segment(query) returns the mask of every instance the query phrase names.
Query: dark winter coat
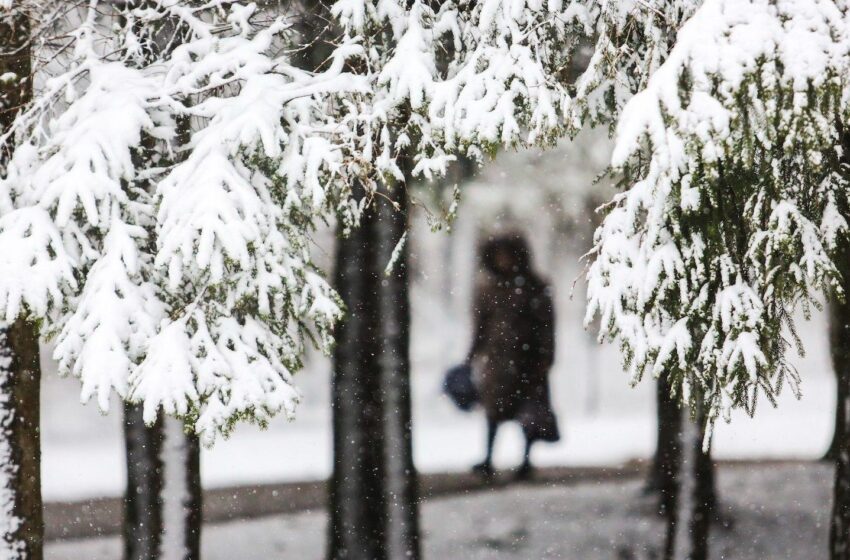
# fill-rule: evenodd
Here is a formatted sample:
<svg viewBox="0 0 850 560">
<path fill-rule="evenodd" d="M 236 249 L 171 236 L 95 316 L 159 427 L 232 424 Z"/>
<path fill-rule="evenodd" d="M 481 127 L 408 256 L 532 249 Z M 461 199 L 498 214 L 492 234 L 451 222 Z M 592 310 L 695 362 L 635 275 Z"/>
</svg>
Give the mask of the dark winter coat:
<svg viewBox="0 0 850 560">
<path fill-rule="evenodd" d="M 551 406 L 548 373 L 554 359 L 554 312 L 550 288 L 531 270 L 526 256 L 510 275 L 500 274 L 491 269 L 477 288 L 474 311 L 474 338 L 470 355 L 481 403 L 489 420 L 497 422 L 515 420 L 520 423 L 527 437 L 532 440 L 558 441 L 559 433 L 555 416 Z"/>
</svg>

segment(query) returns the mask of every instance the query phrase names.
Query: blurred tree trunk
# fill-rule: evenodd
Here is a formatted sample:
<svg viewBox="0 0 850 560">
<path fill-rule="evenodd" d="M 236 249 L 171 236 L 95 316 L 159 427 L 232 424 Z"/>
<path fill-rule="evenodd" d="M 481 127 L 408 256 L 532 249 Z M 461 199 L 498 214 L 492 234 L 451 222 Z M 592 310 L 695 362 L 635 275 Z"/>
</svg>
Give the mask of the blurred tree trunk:
<svg viewBox="0 0 850 560">
<path fill-rule="evenodd" d="M 848 416 L 846 412 L 848 405 L 848 396 L 850 389 L 847 385 L 849 375 L 838 375 L 839 382 L 845 385 L 839 392 L 844 397 L 837 402 L 837 407 L 845 411 L 842 418 L 844 423 L 841 429 L 841 437 L 840 448 L 836 455 L 835 477 L 833 499 L 833 512 L 831 517 L 830 536 L 830 560 L 850 560 L 850 442 L 848 438 L 850 428 L 847 424 Z M 833 345 L 833 357 L 839 353 L 843 366 L 850 362 L 847 340 L 845 337 L 843 343 L 837 348 Z"/>
<path fill-rule="evenodd" d="M 330 535 L 329 558 L 353 560 L 419 559 L 419 546 L 416 477 L 412 457 L 409 363 L 409 308 L 406 273 L 407 250 L 401 246 L 394 267 L 388 277 L 384 272 L 406 228 L 406 197 L 403 187 L 390 193 L 399 207 L 395 208 L 382 197 L 377 199 L 348 237 L 338 239 L 336 258 L 336 286 L 348 310 L 337 330 L 332 393 L 334 440 L 334 469 L 330 491 Z M 359 196 L 366 196 L 361 187 Z"/>
<path fill-rule="evenodd" d="M 409 346 L 410 340 L 410 307 L 408 287 L 408 253 L 406 240 L 408 211 L 406 185 L 400 184 L 391 194 L 396 206 L 382 201 L 377 207 L 378 259 L 376 272 L 384 277 L 380 279 L 379 304 L 382 348 L 379 356 L 382 405 L 385 478 L 384 494 L 387 513 L 387 525 L 385 539 L 388 559 L 419 559 L 418 495 L 416 470 L 413 462 L 412 423 Z M 410 169 L 403 167 L 406 176 L 410 178 Z"/>
<path fill-rule="evenodd" d="M 198 437 L 193 434 L 186 434 L 182 421 L 171 417 L 164 417 L 162 426 L 164 439 L 161 448 L 161 461 L 163 469 L 162 508 L 162 520 L 163 530 L 160 545 L 161 549 L 160 560 L 199 560 L 200 554 L 202 519 L 202 490 L 200 474 L 200 445 Z"/>
<path fill-rule="evenodd" d="M 832 359 L 837 381 L 836 418 L 833 442 L 828 453 L 835 461 L 835 473 L 833 503 L 830 532 L 830 559 L 835 560 L 850 560 L 850 438 L 850 414 L 848 410 L 850 406 L 850 302 L 850 245 L 845 239 L 838 247 L 836 260 L 842 279 L 842 287 L 844 291 L 844 302 L 833 296 L 830 302 L 830 339 Z M 847 151 L 847 136 L 843 140 Z"/>
<path fill-rule="evenodd" d="M 40 468 L 40 370 L 38 328 L 22 316 L 10 324 L 0 322 L 0 513 L 3 530 L 0 540 L 0 557 L 11 559 L 40 560 L 43 556 L 43 523 Z M 0 135 L 10 128 L 20 108 L 32 99 L 32 71 L 30 45 L 30 23 L 26 15 L 9 7 L 10 12 L 0 14 L 0 76 L 6 76 L 6 80 L 0 82 Z M 0 169 L 9 155 L 10 146 L 0 146 Z"/>
<path fill-rule="evenodd" d="M 665 551 L 664 558 L 668 560 L 708 560 L 708 541 L 713 512 L 716 500 L 714 486 L 714 468 L 709 450 L 703 451 L 705 416 L 702 403 L 698 403 L 696 417 L 692 418 L 688 411 L 683 411 L 684 416 L 681 421 L 680 445 L 675 462 L 674 491 L 668 496 L 662 496 L 667 524 Z"/>
<path fill-rule="evenodd" d="M 150 427 L 144 424 L 142 406 L 124 403 L 124 427 L 127 473 L 127 485 L 124 503 L 124 527 L 123 532 L 125 560 L 156 560 L 159 552 L 162 529 L 162 513 L 159 501 L 162 494 L 162 465 L 160 459 L 162 436 L 162 425 L 161 421 Z"/>
<path fill-rule="evenodd" d="M 850 250 L 845 240 L 839 244 L 836 256 L 836 264 L 841 275 L 844 301 L 834 296 L 829 300 L 829 336 L 831 357 L 836 380 L 836 401 L 833 439 L 823 458 L 824 460 L 839 461 L 840 451 L 846 447 L 846 425 L 849 419 L 847 401 L 850 396 L 850 298 Z M 844 151 L 841 162 L 846 166 L 850 147 L 850 137 L 846 133 L 843 137 Z"/>
<path fill-rule="evenodd" d="M 666 376 L 660 376 L 656 381 L 657 440 L 655 453 L 650 467 L 645 489 L 648 493 L 659 492 L 659 509 L 663 512 L 668 510 L 670 497 L 675 493 L 675 473 L 682 419 L 682 412 L 677 401 L 670 396 L 671 388 Z"/>
<path fill-rule="evenodd" d="M 383 540 L 385 521 L 383 486 L 383 419 L 381 405 L 377 358 L 380 353 L 378 285 L 380 281 L 374 273 L 377 267 L 374 208 L 363 216 L 360 226 L 347 237 L 338 239 L 336 258 L 336 287 L 347 308 L 346 315 L 337 328 L 332 391 L 334 446 L 334 468 L 330 490 L 330 535 L 329 558 L 359 560 L 386 558 Z"/>
<path fill-rule="evenodd" d="M 197 560 L 200 556 L 200 539 L 202 523 L 202 491 L 200 479 L 200 447 L 197 436 L 185 433 L 182 421 L 161 414 L 153 426 L 145 426 L 140 405 L 125 404 L 125 444 L 127 464 L 127 487 L 125 499 L 124 540 L 124 560 Z M 162 154 L 158 151 L 156 138 L 148 134 L 142 134 L 140 148 L 133 155 L 136 167 L 141 168 L 152 165 Z M 183 116 L 176 119 L 177 145 L 187 145 L 191 138 L 191 123 L 188 117 Z M 171 48 L 167 44 L 157 46 L 162 49 Z"/>
<path fill-rule="evenodd" d="M 845 426 L 847 422 L 847 411 L 848 385 L 850 385 L 850 305 L 845 301 L 841 301 L 833 297 L 829 304 L 829 336 L 832 362 L 836 378 L 836 399 L 834 429 L 833 437 L 830 445 L 822 460 L 834 461 L 838 460 L 840 451 L 844 445 L 845 435 Z M 850 270 L 844 270 L 841 275 L 849 274 Z"/>
<path fill-rule="evenodd" d="M 200 556 L 201 512 L 201 491 L 199 462 L 200 448 L 197 438 L 184 432 L 181 421 L 161 416 L 153 426 L 145 426 L 140 405 L 125 404 L 125 440 L 127 464 L 127 486 L 124 505 L 124 560 L 197 560 Z"/>
<path fill-rule="evenodd" d="M 830 302 L 830 341 L 832 358 L 837 384 L 835 431 L 832 444 L 828 453 L 835 461 L 835 472 L 832 517 L 831 515 L 829 552 L 831 560 L 850 560 L 850 241 L 844 238 L 839 240 L 835 258 L 835 262 L 841 277 L 841 287 L 843 291 L 843 301 L 834 294 Z M 842 144 L 843 150 L 840 162 L 845 173 L 850 162 L 850 133 L 842 131 Z M 843 215 L 849 214 L 845 199 L 839 202 L 845 206 L 839 209 Z"/>
</svg>

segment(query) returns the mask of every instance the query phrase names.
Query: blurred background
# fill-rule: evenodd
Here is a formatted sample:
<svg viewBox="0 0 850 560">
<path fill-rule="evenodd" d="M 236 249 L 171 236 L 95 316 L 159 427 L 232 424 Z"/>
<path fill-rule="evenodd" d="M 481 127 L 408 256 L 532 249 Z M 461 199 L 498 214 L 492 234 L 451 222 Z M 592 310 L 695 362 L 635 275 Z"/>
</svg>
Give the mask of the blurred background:
<svg viewBox="0 0 850 560">
<path fill-rule="evenodd" d="M 584 290 L 581 256 L 590 249 L 597 216 L 593 210 L 615 191 L 605 180 L 596 182 L 611 153 L 606 134 L 592 132 L 550 151 L 505 152 L 469 178 L 461 171 L 447 181 L 417 186 L 410 233 L 411 267 L 414 448 L 416 466 L 424 473 L 465 471 L 484 456 L 485 424 L 481 413 L 460 413 L 441 392 L 445 370 L 463 359 L 469 347 L 472 289 L 478 269 L 476 246 L 489 233 L 507 230 L 524 231 L 533 249 L 535 268 L 553 284 L 557 310 L 557 357 L 551 376 L 554 403 L 564 437 L 556 444 L 536 445 L 533 458 L 539 466 L 612 466 L 651 457 L 655 444 L 655 382 L 646 379 L 632 387 L 622 368 L 617 347 L 597 344 L 593 328 L 584 329 Z M 206 489 L 266 483 L 323 480 L 331 473 L 330 361 L 312 352 L 295 380 L 304 397 L 294 421 L 275 419 L 265 431 L 250 425 L 239 426 L 229 438 L 202 452 L 202 480 Z M 58 378 L 47 348 L 43 357 L 43 489 L 46 502 L 68 502 L 123 495 L 126 478 L 120 402 L 115 398 L 110 415 L 101 415 L 94 402 L 80 406 L 78 381 Z M 785 391 L 776 410 L 764 400 L 754 420 L 741 413 L 717 428 L 713 455 L 719 459 L 817 459 L 824 453 L 832 437 L 835 396 L 834 378 L 830 362 L 825 314 L 818 313 L 798 325 L 807 355 L 792 358 L 803 377 L 802 400 Z M 522 439 L 518 425 L 500 431 L 495 454 L 496 467 L 513 467 L 521 461 Z M 450 230 L 432 231 L 433 218 L 449 207 L 455 182 L 462 188 L 460 208 Z M 323 267 L 332 261 L 333 233 L 326 229 L 316 239 Z"/>
</svg>

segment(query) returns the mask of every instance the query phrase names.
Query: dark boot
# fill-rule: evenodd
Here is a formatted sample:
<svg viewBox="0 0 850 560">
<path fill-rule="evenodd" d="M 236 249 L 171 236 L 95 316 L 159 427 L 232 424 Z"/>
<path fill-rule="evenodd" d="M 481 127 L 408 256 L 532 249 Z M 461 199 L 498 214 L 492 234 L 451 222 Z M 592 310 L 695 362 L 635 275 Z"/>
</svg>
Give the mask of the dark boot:
<svg viewBox="0 0 850 560">
<path fill-rule="evenodd" d="M 534 470 L 530 460 L 530 454 L 533 441 L 527 438 L 526 437 L 526 442 L 523 462 L 515 474 L 515 479 L 519 481 L 524 481 L 532 479 L 533 477 Z"/>
<path fill-rule="evenodd" d="M 484 461 L 473 466 L 472 471 L 487 478 L 493 477 L 494 472 L 492 466 L 492 455 L 498 424 L 494 421 L 488 419 L 487 424 L 488 431 L 487 436 L 487 442 L 486 455 Z"/>
</svg>

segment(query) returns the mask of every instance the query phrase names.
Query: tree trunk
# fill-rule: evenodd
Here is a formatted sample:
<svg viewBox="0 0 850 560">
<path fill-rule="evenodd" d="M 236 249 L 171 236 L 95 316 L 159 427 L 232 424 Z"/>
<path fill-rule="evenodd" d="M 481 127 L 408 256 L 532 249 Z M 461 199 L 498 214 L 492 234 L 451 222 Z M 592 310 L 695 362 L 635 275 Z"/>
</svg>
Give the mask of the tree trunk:
<svg viewBox="0 0 850 560">
<path fill-rule="evenodd" d="M 833 509 L 830 530 L 830 560 L 850 560 L 850 443 L 847 436 L 850 430 L 847 424 L 848 416 L 845 412 L 843 416 L 842 437 L 840 449 L 836 457 L 836 462 L 833 501 Z M 844 398 L 837 403 L 838 408 L 842 408 L 846 411 L 849 404 L 850 389 L 847 385 L 849 375 L 838 375 L 839 381 L 845 384 L 841 392 Z M 833 347 L 833 355 L 842 354 L 841 359 L 844 364 L 850 363 L 850 355 L 848 355 L 848 344 L 844 343 L 839 348 Z"/>
<path fill-rule="evenodd" d="M 162 517 L 163 530 L 160 544 L 161 548 L 160 560 L 198 560 L 200 556 L 202 517 L 202 491 L 200 475 L 200 444 L 197 436 L 185 432 L 183 421 L 170 417 L 165 417 L 162 424 L 164 438 L 161 448 L 160 460 L 163 468 Z"/>
<path fill-rule="evenodd" d="M 371 209 L 362 219 L 360 226 L 347 237 L 338 239 L 336 258 L 336 286 L 347 308 L 346 316 L 337 327 L 332 392 L 334 444 L 334 468 L 330 491 L 330 536 L 329 559 L 365 560 L 385 558 L 382 530 L 385 525 L 382 487 L 383 475 L 383 432 L 377 357 L 380 353 L 379 334 L 378 284 L 374 272 L 377 267 L 375 232 L 375 213 Z"/>
<path fill-rule="evenodd" d="M 836 261 L 842 276 L 842 286 L 845 300 L 841 301 L 834 296 L 830 302 L 830 338 L 832 359 L 837 381 L 836 419 L 833 443 L 830 450 L 835 461 L 835 473 L 832 517 L 830 531 L 830 559 L 835 560 L 850 560 L 850 439 L 850 412 L 850 349 L 850 267 L 850 249 L 845 242 L 839 249 Z"/>
<path fill-rule="evenodd" d="M 850 560 L 850 242 L 846 239 L 841 239 L 834 260 L 841 276 L 844 301 L 839 300 L 834 294 L 830 302 L 830 340 L 832 359 L 837 382 L 837 390 L 835 424 L 835 431 L 828 455 L 831 453 L 835 461 L 835 471 L 833 505 L 830 527 L 829 557 L 833 560 Z M 845 167 L 850 157 L 850 133 L 842 130 L 842 142 L 843 150 L 840 162 Z M 842 201 L 845 205 L 841 210 L 843 215 L 847 215 L 846 201 Z"/>
<path fill-rule="evenodd" d="M 682 413 L 678 402 L 670 396 L 671 388 L 666 376 L 660 376 L 656 382 L 657 445 L 645 487 L 648 493 L 657 492 L 659 496 L 659 509 L 662 514 L 669 509 L 671 497 L 675 494 L 675 473 L 682 419 Z"/>
<path fill-rule="evenodd" d="M 43 556 L 43 523 L 40 470 L 40 370 L 38 331 L 36 325 L 22 317 L 10 324 L 0 322 L 0 511 L 0 557 L 11 559 L 40 560 Z M 30 25 L 26 16 L 10 7 L 6 13 L 0 12 L 0 75 L 15 76 L 0 82 L 0 133 L 8 131 L 20 108 L 26 105 L 32 98 L 31 57 L 29 45 Z M 0 169 L 6 160 L 10 146 L 0 146 Z"/>
<path fill-rule="evenodd" d="M 144 424 L 140 405 L 125 404 L 125 440 L 127 463 L 127 486 L 125 498 L 124 543 L 124 560 L 195 560 L 200 558 L 201 494 L 198 438 L 185 434 L 181 421 L 161 416 L 154 425 L 149 427 Z"/>
<path fill-rule="evenodd" d="M 384 271 L 405 227 L 403 188 L 392 193 L 402 207 L 398 212 L 382 199 L 377 200 L 348 238 L 338 240 L 336 263 L 336 284 L 348 311 L 337 330 L 332 393 L 335 461 L 330 491 L 330 528 L 328 557 L 334 560 L 380 560 L 402 558 L 419 559 L 418 520 L 415 473 L 412 458 L 408 345 L 409 341 L 409 309 L 406 281 L 406 249 L 402 248 L 392 273 L 386 277 Z"/>
<path fill-rule="evenodd" d="M 388 559 L 419 559 L 419 547 L 417 478 L 413 461 L 409 345 L 410 312 L 407 270 L 408 266 L 406 244 L 402 240 L 407 230 L 407 204 L 405 187 L 403 185 L 394 192 L 397 209 L 386 203 L 378 204 L 378 273 L 392 261 L 393 269 L 379 281 L 379 302 L 382 347 L 379 356 L 382 405 L 385 476 L 384 492 L 386 497 L 387 521 L 385 540 Z M 394 254 L 400 242 L 404 243 L 400 248 L 400 253 Z"/>
<path fill-rule="evenodd" d="M 844 444 L 845 434 L 845 426 L 847 422 L 847 411 L 848 385 L 850 385 L 850 304 L 833 298 L 829 305 L 830 318 L 829 323 L 829 335 L 832 361 L 836 380 L 836 391 L 837 395 L 835 410 L 834 433 L 831 443 L 822 460 L 838 461 L 839 453 Z"/>
<path fill-rule="evenodd" d="M 124 409 L 124 428 L 127 470 L 127 485 L 124 503 L 124 560 L 156 560 L 158 556 L 162 531 L 162 513 L 159 501 L 162 494 L 163 479 L 162 474 L 163 468 L 160 460 L 162 437 L 162 424 L 160 420 L 151 428 L 144 424 L 142 406 L 126 403 Z"/>
<path fill-rule="evenodd" d="M 0 511 L 0 530 L 2 537 L 0 544 L 0 556 L 13 560 L 40 560 L 43 556 L 43 525 L 40 468 L 40 377 L 39 348 L 37 330 L 33 324 L 23 319 L 19 319 L 12 324 L 0 326 Z"/>
<path fill-rule="evenodd" d="M 705 416 L 702 404 L 698 403 L 695 419 L 685 410 L 681 424 L 681 447 L 676 462 L 675 491 L 667 503 L 666 517 L 668 523 L 664 558 L 668 560 L 708 560 L 708 538 L 715 501 L 713 465 L 711 460 L 710 451 L 703 451 Z"/>
</svg>

